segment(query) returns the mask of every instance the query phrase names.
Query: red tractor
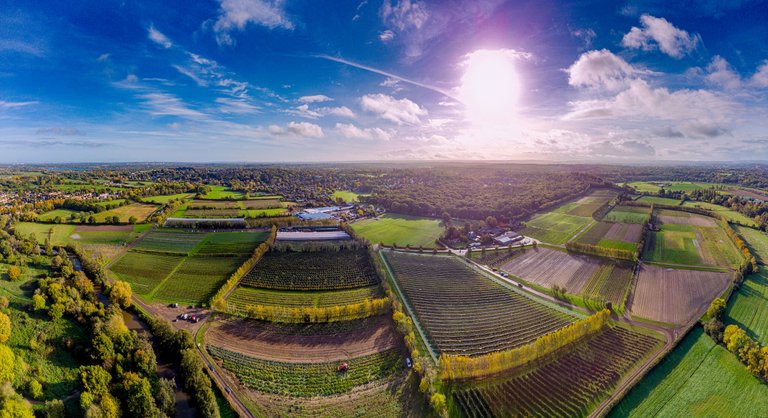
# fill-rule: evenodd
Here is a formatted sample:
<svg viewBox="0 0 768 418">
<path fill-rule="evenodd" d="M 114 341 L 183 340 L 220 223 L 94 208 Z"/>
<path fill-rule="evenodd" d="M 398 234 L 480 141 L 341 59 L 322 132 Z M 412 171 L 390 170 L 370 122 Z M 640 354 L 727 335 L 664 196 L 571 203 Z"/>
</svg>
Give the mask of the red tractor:
<svg viewBox="0 0 768 418">
<path fill-rule="evenodd" d="M 347 371 L 348 369 L 348 363 L 345 362 L 345 363 L 340 364 L 337 369 L 338 372 L 342 373 Z"/>
</svg>

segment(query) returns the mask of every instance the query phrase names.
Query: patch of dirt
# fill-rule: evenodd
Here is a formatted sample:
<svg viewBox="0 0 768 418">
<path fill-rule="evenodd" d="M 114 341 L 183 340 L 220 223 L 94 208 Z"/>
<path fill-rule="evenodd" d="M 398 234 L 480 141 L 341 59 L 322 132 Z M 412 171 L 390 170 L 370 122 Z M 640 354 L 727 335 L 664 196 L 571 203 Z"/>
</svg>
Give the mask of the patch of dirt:
<svg viewBox="0 0 768 418">
<path fill-rule="evenodd" d="M 75 234 L 70 235 L 69 238 L 76 240 L 80 239 L 81 237 L 80 235 L 75 233 Z"/>
<path fill-rule="evenodd" d="M 705 216 L 693 215 L 689 217 L 680 217 L 674 216 L 662 215 L 658 217 L 659 221 L 663 224 L 669 224 L 686 225 L 708 227 L 714 227 L 717 225 L 714 219 Z"/>
<path fill-rule="evenodd" d="M 208 343 L 257 358 L 287 362 L 326 362 L 359 357 L 383 351 L 398 345 L 398 340 L 392 320 L 387 316 L 381 316 L 360 322 L 360 326 L 352 329 L 337 328 L 337 324 L 319 325 L 286 325 L 270 324 L 259 321 L 244 319 L 226 319 L 215 323 L 207 330 L 205 338 Z M 297 327 L 307 327 L 308 332 L 295 331 Z"/>
<path fill-rule="evenodd" d="M 131 225 L 79 225 L 75 228 L 75 232 L 132 232 L 134 227 Z"/>
</svg>

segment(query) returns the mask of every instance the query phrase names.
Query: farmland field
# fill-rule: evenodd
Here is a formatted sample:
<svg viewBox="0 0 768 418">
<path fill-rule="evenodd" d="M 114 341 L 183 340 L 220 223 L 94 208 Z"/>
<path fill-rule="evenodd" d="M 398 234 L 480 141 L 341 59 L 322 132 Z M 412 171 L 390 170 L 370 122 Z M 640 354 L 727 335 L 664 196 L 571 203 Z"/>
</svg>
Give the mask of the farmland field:
<svg viewBox="0 0 768 418">
<path fill-rule="evenodd" d="M 587 217 L 576 216 L 555 212 L 549 212 L 537 216 L 525 223 L 525 227 L 520 232 L 522 235 L 529 236 L 541 241 L 553 244 L 563 244 L 582 229 L 590 224 L 593 220 Z"/>
<path fill-rule="evenodd" d="M 665 184 L 664 189 L 668 191 L 686 191 L 701 190 L 712 186 L 712 184 L 704 183 L 685 182 L 673 181 L 658 181 L 654 182 L 632 182 L 627 185 L 634 188 L 641 193 L 657 193 L 661 188 L 658 184 Z"/>
<path fill-rule="evenodd" d="M 393 321 L 386 315 L 359 320 L 322 324 L 279 324 L 247 319 L 225 319 L 214 323 L 206 333 L 205 339 L 211 345 L 238 352 L 247 356 L 268 360 L 290 363 L 302 363 L 340 361 L 372 354 L 398 347 L 400 343 Z"/>
<path fill-rule="evenodd" d="M 243 309 L 250 305 L 265 305 L 295 307 L 326 307 L 359 303 L 367 299 L 379 298 L 384 296 L 379 285 L 347 290 L 329 291 L 285 291 L 266 289 L 258 289 L 246 286 L 239 286 L 226 301 L 237 309 Z"/>
<path fill-rule="evenodd" d="M 349 224 L 356 232 L 372 243 L 383 243 L 387 245 L 395 244 L 402 247 L 409 245 L 416 247 L 422 246 L 426 248 L 435 248 L 435 242 L 443 232 L 441 220 L 388 213 L 375 219 L 366 219 Z"/>
<path fill-rule="evenodd" d="M 649 208 L 628 206 L 617 206 L 609 212 L 603 219 L 605 221 L 626 223 L 641 224 L 645 223 L 648 218 Z"/>
<path fill-rule="evenodd" d="M 166 281 L 154 292 L 153 297 L 164 301 L 198 303 L 207 302 L 235 270 L 246 261 L 249 255 L 239 256 L 188 256 Z"/>
<path fill-rule="evenodd" d="M 570 417 L 587 416 L 592 409 L 614 389 L 623 375 L 629 372 L 638 364 L 661 346 L 661 340 L 614 325 L 587 341 L 579 343 L 566 353 L 550 357 L 548 363 L 494 379 L 454 391 L 453 397 L 464 416 L 490 416 L 494 417 L 523 416 Z"/>
<path fill-rule="evenodd" d="M 143 198 L 141 199 L 146 202 L 158 204 L 163 204 L 167 203 L 172 200 L 185 199 L 193 198 L 194 194 L 192 193 L 178 193 L 180 194 L 166 195 L 161 195 Z"/>
<path fill-rule="evenodd" d="M 490 280 L 462 261 L 453 256 L 419 255 L 386 251 L 384 256 L 392 269 L 397 283 L 427 334 L 430 344 L 438 353 L 472 355 L 477 355 L 520 346 L 574 321 L 576 317 L 532 300 L 516 291 Z"/>
<path fill-rule="evenodd" d="M 131 283 L 133 290 L 138 294 L 146 296 L 151 294 L 155 289 L 184 259 L 182 255 L 151 253 L 145 253 L 129 251 L 112 266 L 111 270 L 117 274 L 120 279 Z"/>
<path fill-rule="evenodd" d="M 114 209 L 98 213 L 93 215 L 97 222 L 102 223 L 109 217 L 115 216 L 119 217 L 120 222 L 127 223 L 131 217 L 137 218 L 138 222 L 144 222 L 158 207 L 155 205 L 134 203 Z"/>
<path fill-rule="evenodd" d="M 211 185 L 210 188 L 210 192 L 201 197 L 205 199 L 217 200 L 222 199 L 242 199 L 244 196 L 242 192 L 230 190 L 229 187 L 225 186 Z"/>
<path fill-rule="evenodd" d="M 388 377 L 404 367 L 400 349 L 392 349 L 356 358 L 345 359 L 351 365 L 348 371 L 341 373 L 337 371 L 338 362 L 308 363 L 291 363 L 265 360 L 252 357 L 208 344 L 207 349 L 209 353 L 220 361 L 224 368 L 234 373 L 245 387 L 262 392 L 304 397 L 325 396 L 347 392 L 357 386 Z"/>
<path fill-rule="evenodd" d="M 151 232 L 141 240 L 135 248 L 137 250 L 162 252 L 183 254 L 187 254 L 197 247 L 198 244 L 206 238 L 206 233 L 187 233 L 176 231 L 160 230 L 156 230 Z"/>
<path fill-rule="evenodd" d="M 75 231 L 75 225 L 42 224 L 29 222 L 20 222 L 15 225 L 15 229 L 25 236 L 29 236 L 30 234 L 34 234 L 38 242 L 42 244 L 49 236 L 51 239 L 51 243 L 54 245 L 66 245 L 69 241 L 69 236 Z"/>
<path fill-rule="evenodd" d="M 260 232 L 256 233 L 250 232 L 222 232 L 216 233 L 208 234 L 197 252 L 198 255 L 219 254 L 251 254 L 258 244 L 266 240 L 268 236 L 268 232 Z"/>
<path fill-rule="evenodd" d="M 635 223 L 601 222 L 595 224 L 578 238 L 578 242 L 595 245 L 608 248 L 613 248 L 631 251 L 635 251 L 642 235 L 643 226 L 639 224 Z"/>
<path fill-rule="evenodd" d="M 567 293 L 575 295 L 583 295 L 593 299 L 610 301 L 616 306 L 620 306 L 623 302 L 628 287 L 631 283 L 632 272 L 630 267 L 617 264 L 613 262 L 598 258 L 539 247 L 535 249 L 525 250 L 519 255 L 499 264 L 500 269 L 523 280 L 548 289 L 555 285 L 565 288 Z"/>
<path fill-rule="evenodd" d="M 729 209 L 723 206 L 713 204 L 705 202 L 688 201 L 683 204 L 683 206 L 700 208 L 712 211 L 725 217 L 730 222 L 735 222 L 752 227 L 756 226 L 754 220 L 738 212 Z"/>
<path fill-rule="evenodd" d="M 264 255 L 260 261 L 246 276 L 241 285 L 253 287 L 281 290 L 322 290 L 345 289 L 370 286 L 378 284 L 378 278 L 366 249 L 342 249 L 338 251 L 304 251 L 300 252 L 286 251 L 271 251 Z"/>
<path fill-rule="evenodd" d="M 643 196 L 636 200 L 643 203 L 650 203 L 666 205 L 679 206 L 680 204 L 680 200 L 660 197 L 654 196 Z"/>
<path fill-rule="evenodd" d="M 62 222 L 68 222 L 70 215 L 78 213 L 77 211 L 66 209 L 56 209 L 42 214 L 37 218 L 41 221 L 53 221 L 57 217 L 61 218 Z"/>
<path fill-rule="evenodd" d="M 357 203 L 360 196 L 368 196 L 371 194 L 363 193 L 357 193 L 350 191 L 336 191 L 331 195 L 335 199 L 341 198 L 344 202 L 351 203 Z"/>
<path fill-rule="evenodd" d="M 727 319 L 726 323 L 734 323 L 746 330 L 751 337 L 758 340 L 763 346 L 768 345 L 768 272 L 762 271 L 759 273 L 750 275 L 745 278 L 740 289 L 734 293 L 729 301 L 726 315 Z"/>
<path fill-rule="evenodd" d="M 697 271 L 665 268 L 645 264 L 641 266 L 631 308 L 631 314 L 644 318 L 667 323 L 678 324 L 685 324 L 690 320 L 698 317 L 706 310 L 711 300 L 720 295 L 726 288 L 732 279 L 732 273 L 726 272 Z"/>
<path fill-rule="evenodd" d="M 709 417 L 749 417 L 768 416 L 768 405 L 765 401 L 768 397 L 768 386 L 760 382 L 758 378 L 752 376 L 736 358 L 723 347 L 716 345 L 700 326 L 696 326 L 677 348 L 658 364 L 610 413 L 610 417 L 648 417 L 652 416 Z"/>
<path fill-rule="evenodd" d="M 755 229 L 738 226 L 733 227 L 743 239 L 750 249 L 752 253 L 760 263 L 764 264 L 768 263 L 768 234 L 764 232 Z"/>
</svg>

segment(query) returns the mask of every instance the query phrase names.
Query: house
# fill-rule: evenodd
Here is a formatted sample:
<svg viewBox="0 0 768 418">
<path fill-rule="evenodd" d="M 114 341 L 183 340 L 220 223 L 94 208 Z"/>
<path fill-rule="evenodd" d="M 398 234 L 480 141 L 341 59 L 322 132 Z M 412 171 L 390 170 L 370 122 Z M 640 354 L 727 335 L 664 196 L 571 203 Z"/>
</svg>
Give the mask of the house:
<svg viewBox="0 0 768 418">
<path fill-rule="evenodd" d="M 500 245 L 504 246 L 508 245 L 512 245 L 519 242 L 523 240 L 523 236 L 513 231 L 510 231 L 503 233 L 494 237 L 494 242 Z"/>
</svg>

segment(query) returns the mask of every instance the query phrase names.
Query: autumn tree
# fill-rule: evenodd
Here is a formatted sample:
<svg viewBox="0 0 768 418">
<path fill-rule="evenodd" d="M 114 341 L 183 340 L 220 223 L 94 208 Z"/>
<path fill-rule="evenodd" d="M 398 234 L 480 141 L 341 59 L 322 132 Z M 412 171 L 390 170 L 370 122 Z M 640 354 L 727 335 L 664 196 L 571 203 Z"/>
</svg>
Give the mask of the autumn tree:
<svg viewBox="0 0 768 418">
<path fill-rule="evenodd" d="M 0 343 L 6 343 L 10 337 L 11 333 L 11 321 L 9 317 L 4 313 L 0 312 Z"/>
<path fill-rule="evenodd" d="M 110 288 L 109 295 L 109 300 L 123 308 L 128 308 L 131 304 L 132 291 L 129 283 L 122 281 L 115 281 Z"/>
<path fill-rule="evenodd" d="M 21 269 L 17 266 L 10 266 L 7 271 L 7 274 L 10 281 L 17 281 L 21 279 Z"/>
</svg>

